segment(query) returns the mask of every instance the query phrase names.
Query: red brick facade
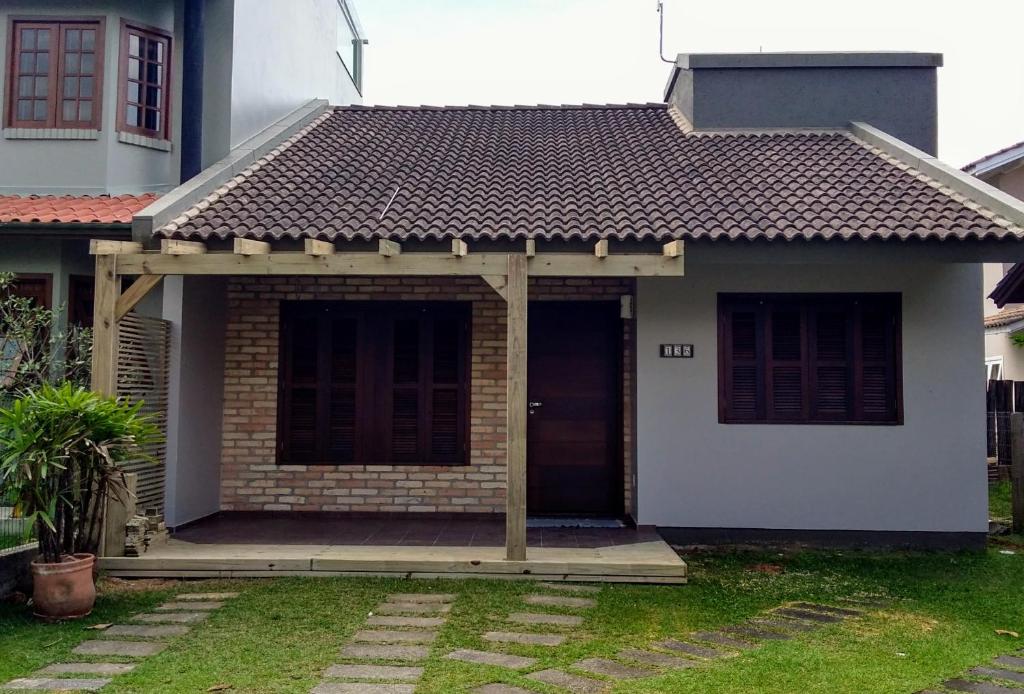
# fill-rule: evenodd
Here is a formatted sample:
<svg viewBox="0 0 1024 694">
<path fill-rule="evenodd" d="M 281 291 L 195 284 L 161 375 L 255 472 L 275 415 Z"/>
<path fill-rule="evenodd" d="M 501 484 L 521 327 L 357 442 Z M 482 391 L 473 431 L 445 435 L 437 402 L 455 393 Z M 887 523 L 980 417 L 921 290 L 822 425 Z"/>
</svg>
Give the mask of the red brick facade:
<svg viewBox="0 0 1024 694">
<path fill-rule="evenodd" d="M 221 497 L 222 510 L 267 510 L 376 512 L 503 513 L 505 508 L 505 302 L 479 278 L 430 278 L 282 277 L 233 279 L 229 284 L 224 397 Z M 451 467 L 399 465 L 279 465 L 275 463 L 279 311 L 280 300 L 455 300 L 472 302 L 470 414 L 470 465 Z M 632 295 L 633 281 L 616 279 L 543 279 L 531 280 L 530 299 L 593 300 Z M 623 319 L 623 443 L 625 508 L 630 511 L 632 479 L 633 321 Z"/>
</svg>

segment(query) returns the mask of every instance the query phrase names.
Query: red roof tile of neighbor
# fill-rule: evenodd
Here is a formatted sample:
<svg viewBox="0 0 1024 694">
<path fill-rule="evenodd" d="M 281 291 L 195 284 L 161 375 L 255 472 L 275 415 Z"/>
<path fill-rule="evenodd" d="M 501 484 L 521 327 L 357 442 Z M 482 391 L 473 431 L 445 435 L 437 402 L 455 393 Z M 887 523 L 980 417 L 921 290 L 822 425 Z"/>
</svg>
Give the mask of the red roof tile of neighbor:
<svg viewBox="0 0 1024 694">
<path fill-rule="evenodd" d="M 1024 307 L 1007 307 L 993 314 L 984 317 L 984 327 L 989 328 L 1000 327 L 1010 325 L 1024 320 Z"/>
<path fill-rule="evenodd" d="M 140 195 L 60 196 L 55 195 L 27 196 L 0 196 L 0 223 L 39 224 L 130 224 L 134 214 L 157 199 L 157 195 L 148 193 Z"/>
<path fill-rule="evenodd" d="M 341 107 L 327 113 L 196 206 L 154 233 L 176 238 L 295 238 L 492 239 L 496 238 L 621 239 L 983 239 L 1022 236 L 1024 230 L 983 210 L 845 131 L 690 132 L 678 112 L 664 104 L 643 105 L 500 107 Z"/>
</svg>

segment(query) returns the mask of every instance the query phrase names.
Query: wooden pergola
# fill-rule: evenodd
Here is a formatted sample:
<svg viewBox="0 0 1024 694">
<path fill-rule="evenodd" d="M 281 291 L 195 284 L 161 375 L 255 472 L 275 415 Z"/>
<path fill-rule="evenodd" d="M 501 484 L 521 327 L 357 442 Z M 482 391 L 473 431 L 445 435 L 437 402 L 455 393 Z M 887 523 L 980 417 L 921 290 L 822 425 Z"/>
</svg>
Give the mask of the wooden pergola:
<svg viewBox="0 0 1024 694">
<path fill-rule="evenodd" d="M 480 276 L 507 302 L 507 445 L 506 560 L 526 561 L 527 311 L 527 285 L 529 277 L 620 277 L 683 276 L 683 241 L 672 241 L 663 245 L 660 253 L 610 253 L 608 240 L 597 241 L 588 251 L 537 253 L 535 243 L 529 240 L 511 252 L 471 252 L 465 240 L 452 239 L 450 252 L 403 251 L 401 243 L 380 239 L 376 252 L 340 250 L 334 243 L 306 238 L 302 252 L 277 250 L 268 242 L 235 237 L 231 251 L 211 251 L 203 242 L 163 239 L 159 251 L 146 251 L 139 242 L 92 240 L 89 252 L 96 256 L 92 390 L 107 394 L 116 393 L 118 322 L 167 275 L 268 276 Z M 122 294 L 121 276 L 138 277 Z"/>
</svg>

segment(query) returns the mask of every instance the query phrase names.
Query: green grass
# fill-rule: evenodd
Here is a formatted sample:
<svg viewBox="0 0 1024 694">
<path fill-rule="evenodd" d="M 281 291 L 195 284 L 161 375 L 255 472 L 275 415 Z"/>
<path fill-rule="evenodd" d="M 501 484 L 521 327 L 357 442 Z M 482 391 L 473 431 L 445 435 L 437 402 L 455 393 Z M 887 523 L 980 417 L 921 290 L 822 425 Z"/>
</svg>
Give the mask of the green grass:
<svg viewBox="0 0 1024 694">
<path fill-rule="evenodd" d="M 897 598 L 895 608 L 786 642 L 770 643 L 747 654 L 703 667 L 617 685 L 616 691 L 692 693 L 705 692 L 908 692 L 928 688 L 994 656 L 1022 647 L 1021 640 L 995 634 L 996 628 L 1024 632 L 1024 551 L 1008 556 L 996 550 L 976 554 L 875 554 L 851 552 L 745 553 L 690 556 L 691 584 L 683 586 L 605 586 L 596 609 L 583 612 L 587 620 L 561 648 L 506 646 L 505 650 L 542 659 L 538 667 L 566 667 L 583 656 L 611 656 L 623 646 L 645 646 L 653 640 L 740 621 L 789 600 L 825 601 L 858 592 L 881 593 Z M 459 594 L 453 611 L 436 644 L 417 693 L 463 692 L 487 682 L 503 681 L 540 692 L 555 692 L 509 671 L 444 660 L 440 656 L 452 648 L 496 648 L 479 639 L 482 631 L 506 628 L 501 617 L 522 607 L 520 596 L 532 590 L 529 583 L 490 581 L 404 581 L 396 579 L 282 578 L 239 581 L 104 583 L 94 614 L 82 622 L 46 626 L 31 620 L 26 607 L 0 604 L 0 682 L 27 674 L 48 663 L 68 658 L 75 644 L 96 634 L 85 627 L 99 622 L 119 622 L 180 592 L 234 589 L 243 593 L 186 636 L 174 640 L 165 652 L 143 661 L 134 672 L 118 678 L 103 692 L 203 692 L 216 685 L 231 685 L 232 691 L 257 694 L 309 692 L 326 666 L 338 661 L 338 650 L 384 596 L 395 591 L 445 591 Z M 783 572 L 777 575 L 750 570 L 757 563 L 779 564 Z"/>
<path fill-rule="evenodd" d="M 1012 517 L 1011 496 L 1011 485 L 1009 481 L 1003 481 L 990 485 L 989 490 L 989 514 L 991 519 L 1009 523 Z"/>
</svg>

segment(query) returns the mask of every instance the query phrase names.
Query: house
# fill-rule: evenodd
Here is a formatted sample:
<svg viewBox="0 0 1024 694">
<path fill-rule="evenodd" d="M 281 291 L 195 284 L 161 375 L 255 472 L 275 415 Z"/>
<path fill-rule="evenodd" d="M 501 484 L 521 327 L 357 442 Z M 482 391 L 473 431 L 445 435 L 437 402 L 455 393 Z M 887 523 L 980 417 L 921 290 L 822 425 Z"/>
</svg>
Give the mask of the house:
<svg viewBox="0 0 1024 694">
<path fill-rule="evenodd" d="M 252 143 L 243 165 L 217 164 L 134 216 L 133 241 L 97 244 L 95 388 L 110 393 L 117 380 L 115 305 L 128 308 L 142 293 L 119 295 L 117 277 L 138 275 L 151 286 L 180 277 L 198 284 L 183 306 L 202 334 L 180 345 L 178 377 L 196 394 L 168 435 L 197 442 L 189 455 L 168 460 L 169 476 L 191 481 L 166 501 L 179 538 L 138 558 L 106 557 L 103 566 L 120 575 L 265 575 L 272 572 L 605 576 L 615 580 L 680 580 L 686 569 L 649 529 L 674 542 L 773 539 L 938 547 L 978 547 L 984 543 L 987 521 L 981 358 L 981 263 L 1024 260 L 1024 204 L 937 159 L 936 74 L 942 56 L 916 53 L 774 54 L 680 54 L 660 103 L 601 106 L 317 107 Z M 610 529 L 596 545 L 550 546 L 542 528 L 564 518 L 626 520 L 647 535 L 620 544 Z"/>
<path fill-rule="evenodd" d="M 299 3 L 265 3 L 254 0 L 155 0 L 144 3 L 104 0 L 74 2 L 13 0 L 0 7 L 0 52 L 6 65 L 0 76 L 3 118 L 0 140 L 0 271 L 18 273 L 18 291 L 48 306 L 66 306 L 71 321 L 90 324 L 93 263 L 87 252 L 89 238 L 129 239 L 132 215 L 264 129 L 314 98 L 329 98 L 334 104 L 360 102 L 362 33 L 351 5 L 344 0 L 305 0 Z"/>
<path fill-rule="evenodd" d="M 252 0 L 153 0 L 143 3 L 120 0 L 40 1 L 17 0 L 0 5 L 0 52 L 6 65 L 0 76 L 3 114 L 0 160 L 0 271 L 17 273 L 17 292 L 60 310 L 59 320 L 90 326 L 93 313 L 94 263 L 88 252 L 89 239 L 130 240 L 132 217 L 158 198 L 318 98 L 341 104 L 361 102 L 363 33 L 349 0 L 306 0 L 287 2 Z M 177 279 L 152 291 L 137 313 L 168 320 L 135 327 L 150 338 L 167 337 L 176 355 L 197 329 L 180 308 L 188 289 Z M 168 401 L 160 417 L 175 417 L 183 395 L 173 371 L 149 384 L 146 399 Z M 140 485 L 146 505 L 160 507 L 164 496 L 162 471 L 148 468 Z M 178 455 L 177 440 L 168 440 L 166 456 Z"/>
<path fill-rule="evenodd" d="M 1015 266 L 1011 263 L 985 263 L 984 268 L 983 299 L 985 306 L 985 368 L 987 379 L 1024 381 L 1024 351 L 1014 343 L 1014 336 L 1024 330 L 1024 311 L 1019 303 L 994 302 L 991 296 L 996 288 L 1008 275 Z M 1002 149 L 966 165 L 964 171 L 1019 199 L 1024 199 L 1024 141 Z"/>
</svg>

